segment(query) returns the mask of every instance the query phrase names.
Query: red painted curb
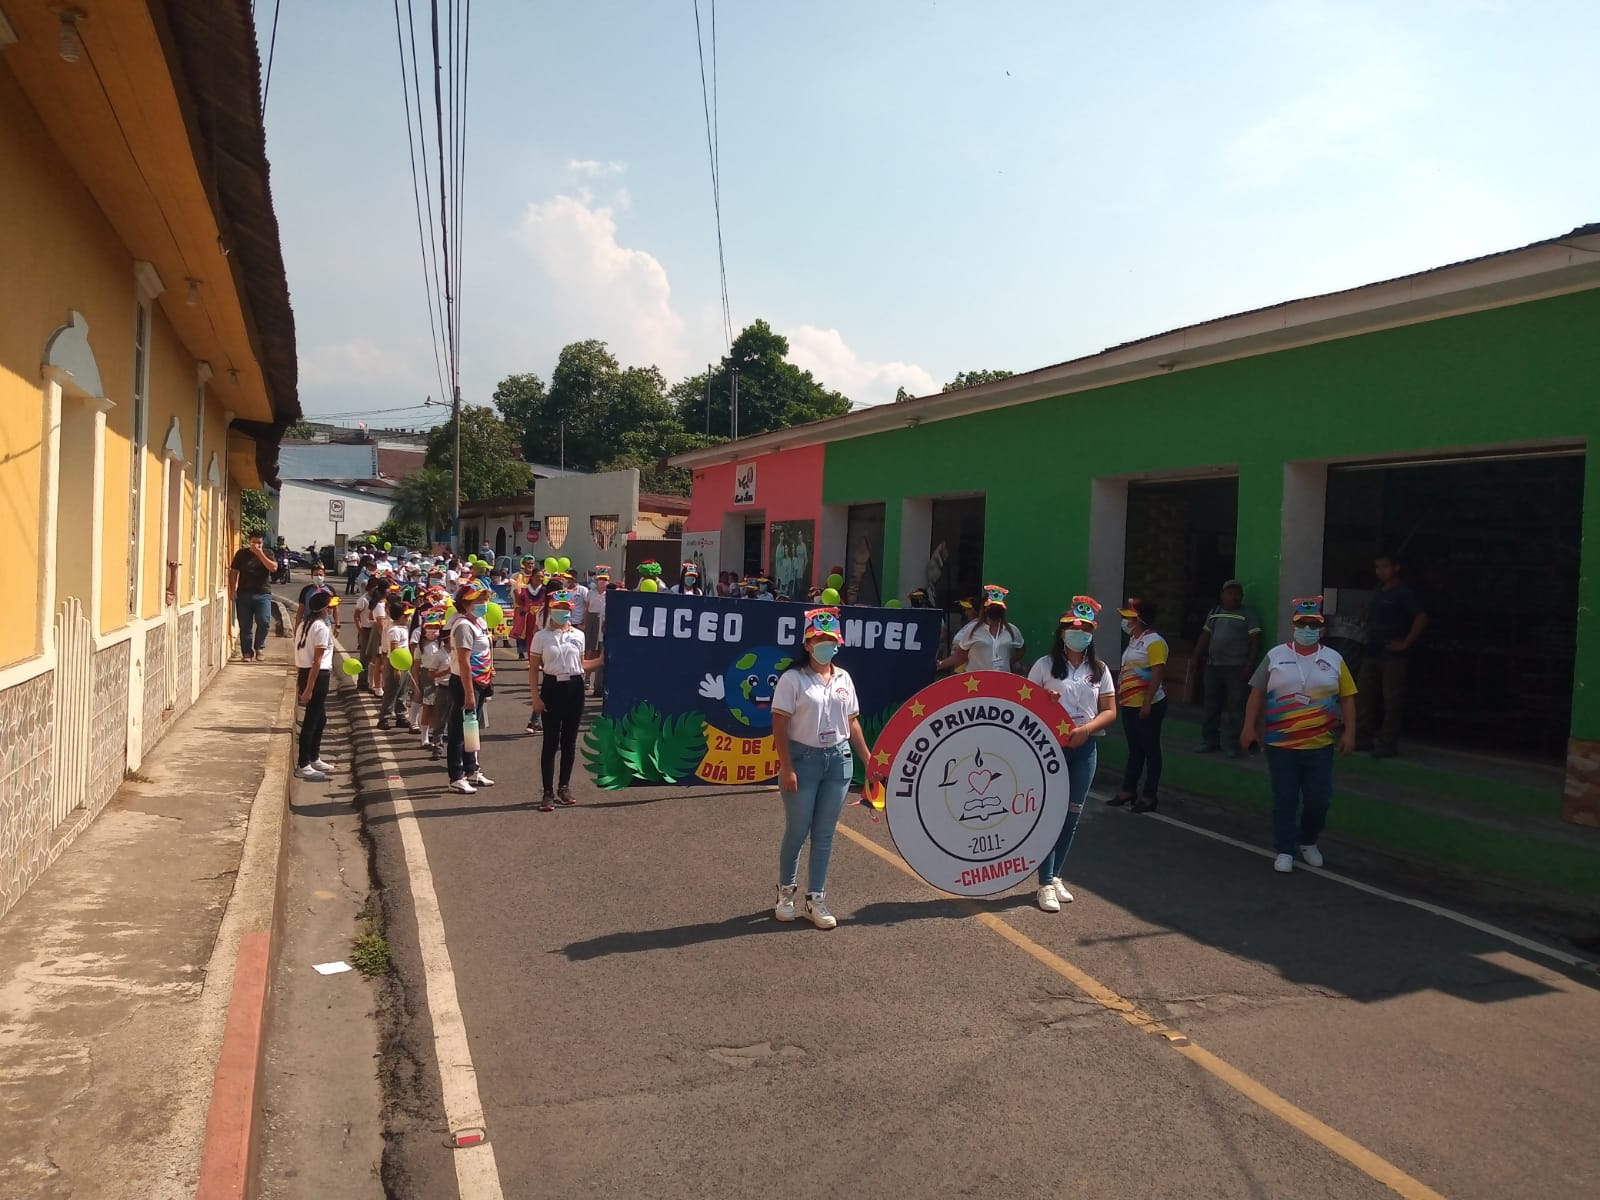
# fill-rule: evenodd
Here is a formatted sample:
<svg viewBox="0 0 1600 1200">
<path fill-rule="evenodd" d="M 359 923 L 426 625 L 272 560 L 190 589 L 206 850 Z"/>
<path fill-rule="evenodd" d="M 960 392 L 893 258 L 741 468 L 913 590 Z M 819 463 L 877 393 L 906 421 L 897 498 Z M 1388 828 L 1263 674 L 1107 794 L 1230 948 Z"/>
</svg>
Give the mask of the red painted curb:
<svg viewBox="0 0 1600 1200">
<path fill-rule="evenodd" d="M 265 1037 L 266 1008 L 269 996 L 272 934 L 265 931 L 244 933 L 239 948 L 224 1032 L 208 1113 L 196 1200 L 234 1200 L 250 1194 L 254 1181 L 255 1119 L 259 1106 L 260 1073 Z"/>
</svg>

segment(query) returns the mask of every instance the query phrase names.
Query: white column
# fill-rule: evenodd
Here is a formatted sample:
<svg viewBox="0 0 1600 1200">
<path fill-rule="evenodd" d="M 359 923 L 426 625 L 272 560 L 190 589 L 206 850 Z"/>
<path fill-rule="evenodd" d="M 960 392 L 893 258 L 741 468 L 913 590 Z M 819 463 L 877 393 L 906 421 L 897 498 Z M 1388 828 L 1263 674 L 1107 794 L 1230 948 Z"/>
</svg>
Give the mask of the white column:
<svg viewBox="0 0 1600 1200">
<path fill-rule="evenodd" d="M 815 573 L 815 586 L 824 586 L 828 570 L 834 563 L 842 564 L 844 577 L 849 580 L 851 548 L 847 545 L 848 529 L 848 507 L 844 505 L 834 505 L 824 504 L 821 509 L 813 566 Z"/>
<path fill-rule="evenodd" d="M 43 403 L 38 536 L 39 571 L 36 583 L 35 644 L 37 653 L 48 655 L 52 653 L 57 584 L 56 544 L 57 538 L 60 466 L 60 439 L 63 396 L 61 384 L 51 377 L 44 385 Z"/>
<path fill-rule="evenodd" d="M 1286 611 L 1291 598 L 1321 594 L 1327 481 L 1327 464 L 1323 462 L 1291 462 L 1284 465 L 1284 477 L 1279 568 L 1279 608 Z"/>
<path fill-rule="evenodd" d="M 1088 566 L 1088 592 L 1103 606 L 1096 636 L 1096 651 L 1104 661 L 1114 663 L 1120 660 L 1120 633 L 1117 612 L 1126 598 L 1123 594 L 1124 584 L 1128 487 L 1128 480 L 1123 478 L 1102 478 L 1091 481 Z"/>
<path fill-rule="evenodd" d="M 899 575 L 897 595 L 904 596 L 914 589 L 926 587 L 931 546 L 932 524 L 932 500 L 926 497 L 901 499 L 900 539 L 898 550 Z"/>
</svg>

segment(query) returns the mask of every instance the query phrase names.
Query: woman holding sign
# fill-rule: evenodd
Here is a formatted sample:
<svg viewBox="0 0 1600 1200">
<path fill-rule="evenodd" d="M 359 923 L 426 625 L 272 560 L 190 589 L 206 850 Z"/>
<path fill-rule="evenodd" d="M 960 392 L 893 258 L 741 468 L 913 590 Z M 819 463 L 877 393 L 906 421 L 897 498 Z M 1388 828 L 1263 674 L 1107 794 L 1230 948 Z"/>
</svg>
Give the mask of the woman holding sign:
<svg viewBox="0 0 1600 1200">
<path fill-rule="evenodd" d="M 785 828 L 780 847 L 779 876 L 774 914 L 778 921 L 794 921 L 798 915 L 795 900 L 800 851 L 809 833 L 811 845 L 803 915 L 821 930 L 832 930 L 837 923 L 825 904 L 826 878 L 834 835 L 853 773 L 851 747 L 867 762 L 868 749 L 859 718 L 859 703 L 851 676 L 833 663 L 842 641 L 839 609 L 816 608 L 805 613 L 804 661 L 785 671 L 776 686 L 771 707 L 775 747 L 780 761 L 780 789 L 785 811 Z"/>
<path fill-rule="evenodd" d="M 984 585 L 984 603 L 980 618 L 972 621 L 959 631 L 953 641 L 954 652 L 937 663 L 939 670 L 954 668 L 970 671 L 989 671 L 1014 672 L 1019 668 L 1024 648 L 1024 639 L 1017 627 L 1008 621 L 1006 603 L 1007 589 L 997 585 Z"/>
<path fill-rule="evenodd" d="M 1071 608 L 1061 616 L 1050 654 L 1037 660 L 1027 678 L 1056 696 L 1074 727 L 1063 746 L 1069 785 L 1067 818 L 1053 848 L 1039 863 L 1037 903 L 1044 912 L 1058 912 L 1062 903 L 1074 900 L 1060 878 L 1097 767 L 1097 747 L 1095 739 L 1117 722 L 1116 684 L 1110 670 L 1097 657 L 1093 643 L 1100 606 L 1091 596 L 1074 596 Z"/>
</svg>

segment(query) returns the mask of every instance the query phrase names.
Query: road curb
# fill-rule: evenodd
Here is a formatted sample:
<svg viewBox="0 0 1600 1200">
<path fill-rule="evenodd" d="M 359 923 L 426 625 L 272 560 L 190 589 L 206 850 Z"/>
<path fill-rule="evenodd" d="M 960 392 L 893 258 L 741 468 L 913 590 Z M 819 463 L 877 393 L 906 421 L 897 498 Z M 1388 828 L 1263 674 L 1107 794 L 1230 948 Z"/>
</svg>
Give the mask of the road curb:
<svg viewBox="0 0 1600 1200">
<path fill-rule="evenodd" d="M 265 1040 L 272 1004 L 272 983 L 285 915 L 286 852 L 296 700 L 294 671 L 289 668 L 273 726 L 287 733 L 268 757 L 265 773 L 251 804 L 249 822 L 239 875 L 224 923 L 237 914 L 240 931 L 231 972 L 223 1033 L 207 1113 L 195 1200 L 230 1200 L 256 1194 L 255 1171 L 260 1145 Z"/>
</svg>

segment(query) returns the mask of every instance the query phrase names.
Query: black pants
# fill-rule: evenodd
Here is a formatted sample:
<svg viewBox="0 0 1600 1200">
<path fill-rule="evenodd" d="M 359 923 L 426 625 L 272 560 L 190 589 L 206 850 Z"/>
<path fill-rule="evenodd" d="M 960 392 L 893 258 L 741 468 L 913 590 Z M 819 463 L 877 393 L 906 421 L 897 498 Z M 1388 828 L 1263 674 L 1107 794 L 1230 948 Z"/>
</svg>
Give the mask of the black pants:
<svg viewBox="0 0 1600 1200">
<path fill-rule="evenodd" d="M 1127 759 L 1122 788 L 1123 794 L 1138 794 L 1141 775 L 1145 776 L 1142 796 L 1151 800 L 1157 799 L 1163 760 L 1161 744 L 1161 729 L 1167 709 L 1167 700 L 1164 698 L 1152 706 L 1148 717 L 1142 716 L 1142 709 L 1138 707 L 1124 707 L 1119 710 L 1128 746 Z"/>
<path fill-rule="evenodd" d="M 311 698 L 304 708 L 298 742 L 298 766 L 305 767 L 320 759 L 320 746 L 326 723 L 326 700 L 331 678 L 331 670 L 318 670 L 318 679 L 314 685 Z M 297 676 L 298 694 L 303 695 L 308 675 L 313 668 L 299 668 Z"/>
<path fill-rule="evenodd" d="M 552 792 L 558 746 L 561 756 L 559 782 L 561 786 L 569 785 L 573 771 L 577 739 L 585 698 L 584 678 L 579 675 L 564 681 L 541 679 L 540 696 L 545 706 L 543 721 L 544 736 L 541 759 L 542 779 L 545 792 Z"/>
<path fill-rule="evenodd" d="M 1245 665 L 1217 666 L 1208 663 L 1204 669 L 1205 706 L 1202 727 L 1202 744 L 1215 748 L 1225 747 L 1232 752 L 1238 751 L 1248 690 Z"/>
<path fill-rule="evenodd" d="M 357 582 L 360 568 L 357 566 L 347 566 L 346 570 L 347 580 L 346 595 L 355 594 L 358 590 L 358 586 Z"/>
</svg>

